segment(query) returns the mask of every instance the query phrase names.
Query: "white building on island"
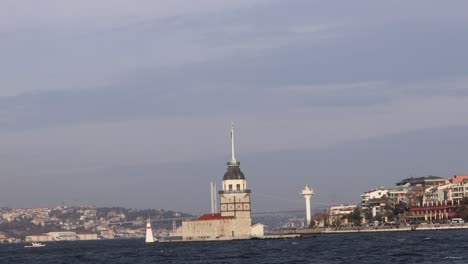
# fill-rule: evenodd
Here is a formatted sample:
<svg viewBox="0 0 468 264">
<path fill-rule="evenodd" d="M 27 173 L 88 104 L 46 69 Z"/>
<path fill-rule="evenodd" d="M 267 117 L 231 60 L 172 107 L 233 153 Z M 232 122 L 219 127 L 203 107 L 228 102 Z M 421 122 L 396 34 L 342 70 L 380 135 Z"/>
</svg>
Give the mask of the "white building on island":
<svg viewBox="0 0 468 264">
<path fill-rule="evenodd" d="M 79 233 L 68 231 L 58 231 L 56 232 L 52 232 L 40 234 L 26 236 L 25 241 L 28 242 L 34 242 L 55 241 L 64 241 L 85 240 L 97 240 L 98 238 L 97 234 L 95 233 Z"/>
<path fill-rule="evenodd" d="M 231 124 L 231 159 L 227 164 L 228 166 L 227 171 L 224 175 L 222 185 L 222 189 L 219 193 L 220 197 L 220 213 L 215 212 L 203 215 L 195 220 L 187 220 L 182 222 L 182 227 L 181 234 L 184 240 L 219 240 L 242 239 L 248 239 L 254 237 L 260 237 L 264 235 L 264 226 L 261 224 L 252 224 L 251 217 L 251 201 L 250 196 L 251 192 L 247 187 L 247 182 L 243 173 L 240 169 L 240 164 L 235 157 L 234 140 L 234 128 Z"/>
</svg>

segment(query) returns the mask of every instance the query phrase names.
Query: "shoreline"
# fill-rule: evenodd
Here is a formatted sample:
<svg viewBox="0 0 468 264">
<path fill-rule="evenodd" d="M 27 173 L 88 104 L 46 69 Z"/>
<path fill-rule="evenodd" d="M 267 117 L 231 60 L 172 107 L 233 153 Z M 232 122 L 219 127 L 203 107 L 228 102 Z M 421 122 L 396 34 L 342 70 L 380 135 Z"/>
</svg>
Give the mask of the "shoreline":
<svg viewBox="0 0 468 264">
<path fill-rule="evenodd" d="M 324 234 L 331 234 L 354 233 L 365 233 L 388 232 L 397 232 L 420 231 L 449 230 L 453 230 L 468 229 L 468 224 L 428 224 L 426 225 L 415 225 L 398 227 L 394 226 L 386 227 L 387 226 L 377 227 L 357 227 L 353 228 L 347 227 L 339 228 L 320 228 L 288 230 L 275 230 L 271 233 L 274 235 L 282 235 L 297 234 L 305 236 L 305 235 Z"/>
<path fill-rule="evenodd" d="M 174 243 L 195 242 L 222 242 L 231 241 L 252 240 L 259 240 L 280 239 L 288 239 L 299 238 L 303 235 L 299 234 L 271 234 L 273 235 L 269 235 L 254 237 L 238 237 L 230 238 L 208 239 L 202 239 L 180 240 L 168 240 L 160 239 L 156 242 L 163 243 Z"/>
</svg>

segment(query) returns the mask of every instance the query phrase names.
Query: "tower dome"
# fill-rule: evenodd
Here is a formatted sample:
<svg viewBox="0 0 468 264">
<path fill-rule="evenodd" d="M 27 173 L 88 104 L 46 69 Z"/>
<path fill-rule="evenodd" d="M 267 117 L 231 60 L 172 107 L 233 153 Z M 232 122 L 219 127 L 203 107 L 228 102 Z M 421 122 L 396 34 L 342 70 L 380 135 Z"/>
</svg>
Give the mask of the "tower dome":
<svg viewBox="0 0 468 264">
<path fill-rule="evenodd" d="M 229 162 L 228 164 L 228 168 L 225 174 L 224 175 L 223 180 L 230 180 L 241 179 L 245 180 L 245 177 L 243 173 L 240 169 L 239 165 L 240 163 L 238 162 L 234 165 Z"/>
</svg>

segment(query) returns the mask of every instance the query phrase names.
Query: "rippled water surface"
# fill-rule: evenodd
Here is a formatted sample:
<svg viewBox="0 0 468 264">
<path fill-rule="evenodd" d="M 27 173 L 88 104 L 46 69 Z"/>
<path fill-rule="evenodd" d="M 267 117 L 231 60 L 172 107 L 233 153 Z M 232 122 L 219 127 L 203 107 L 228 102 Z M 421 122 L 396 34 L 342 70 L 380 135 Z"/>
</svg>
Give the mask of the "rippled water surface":
<svg viewBox="0 0 468 264">
<path fill-rule="evenodd" d="M 49 243 L 43 248 L 23 248 L 24 244 L 0 244 L 0 263 L 175 263 L 362 263 L 468 263 L 468 230 L 454 230 L 450 231 L 432 231 L 340 234 L 310 236 L 297 239 L 273 240 L 261 240 L 218 242 L 162 243 L 147 245 L 141 240 L 82 241 Z"/>
</svg>

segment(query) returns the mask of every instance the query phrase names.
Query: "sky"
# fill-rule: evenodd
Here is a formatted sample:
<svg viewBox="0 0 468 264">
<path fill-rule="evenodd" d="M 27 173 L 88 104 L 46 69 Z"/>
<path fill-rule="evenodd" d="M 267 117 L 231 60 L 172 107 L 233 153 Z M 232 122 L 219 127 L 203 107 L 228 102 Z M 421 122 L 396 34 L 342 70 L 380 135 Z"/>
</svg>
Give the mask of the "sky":
<svg viewBox="0 0 468 264">
<path fill-rule="evenodd" d="M 360 193 L 376 187 L 390 187 L 402 178 L 431 175 L 447 177 L 468 172 L 468 51 L 468 1 L 395 1 L 225 0 L 173 1 L 93 0 L 0 0 L 0 165 L 0 206 L 17 207 L 43 207 L 64 204 L 172 209 L 195 214 L 209 211 L 209 181 L 215 181 L 220 186 L 230 153 L 229 132 L 231 119 L 236 126 L 236 152 L 252 192 L 253 212 L 302 209 L 305 203 L 299 193 L 307 183 L 315 190 L 312 207 L 358 202 Z"/>
</svg>

